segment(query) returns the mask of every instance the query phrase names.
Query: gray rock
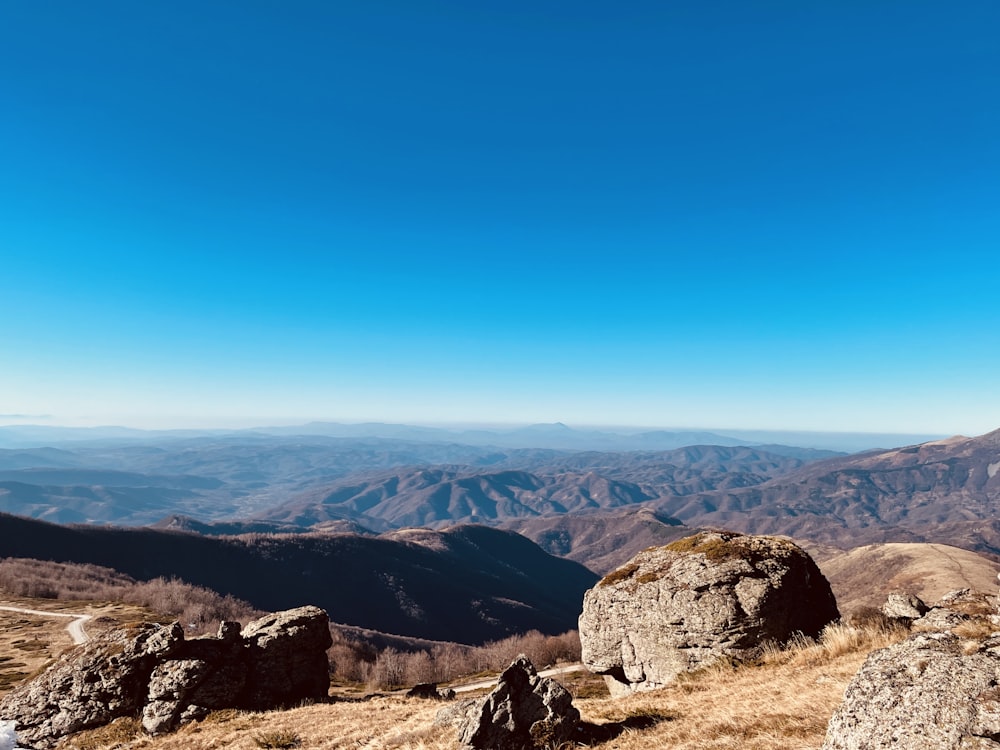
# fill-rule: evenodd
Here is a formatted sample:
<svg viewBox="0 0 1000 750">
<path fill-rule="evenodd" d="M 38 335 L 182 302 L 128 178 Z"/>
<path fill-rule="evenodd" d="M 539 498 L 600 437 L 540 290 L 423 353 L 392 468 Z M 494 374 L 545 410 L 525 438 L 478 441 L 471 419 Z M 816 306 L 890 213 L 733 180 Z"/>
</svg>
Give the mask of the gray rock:
<svg viewBox="0 0 1000 750">
<path fill-rule="evenodd" d="M 294 705 L 304 700 L 326 698 L 329 688 L 329 663 L 324 652 L 332 645 L 327 614 L 317 607 L 301 607 L 270 615 L 248 624 L 241 635 L 248 653 L 247 691 L 242 700 L 242 706 L 255 710 Z"/>
<path fill-rule="evenodd" d="M 525 750 L 556 747 L 572 740 L 580 719 L 579 711 L 572 704 L 572 697 L 564 687 L 552 679 L 539 677 L 533 665 L 525 656 L 521 655 L 501 674 L 496 688 L 483 700 L 464 707 L 465 712 L 459 727 L 459 742 L 464 747 L 480 750 Z"/>
<path fill-rule="evenodd" d="M 891 619 L 910 621 L 918 619 L 929 611 L 929 607 L 918 597 L 912 594 L 894 592 L 889 594 L 886 601 L 883 605 L 882 611 L 885 616 Z"/>
<path fill-rule="evenodd" d="M 169 731 L 177 725 L 180 716 L 187 706 L 187 699 L 190 694 L 211 668 L 207 661 L 191 659 L 180 659 L 169 661 L 159 665 L 154 669 L 150 677 L 147 700 L 142 713 L 142 726 L 148 733 L 155 734 Z"/>
<path fill-rule="evenodd" d="M 962 640 L 950 634 L 917 634 L 906 641 L 872 653 L 846 689 L 843 701 L 829 723 L 823 750 L 967 750 L 975 748 L 1000 748 L 1000 641 L 988 641 L 975 653 L 964 653 Z"/>
<path fill-rule="evenodd" d="M 829 584 L 807 553 L 786 539 L 710 531 L 642 552 L 625 565 L 608 575 L 585 595 L 579 626 L 583 661 L 589 670 L 604 675 L 612 696 L 659 688 L 672 682 L 678 674 L 703 667 L 723 658 L 742 659 L 755 655 L 765 641 L 783 642 L 797 632 L 813 637 L 840 615 Z"/>
<path fill-rule="evenodd" d="M 946 604 L 963 599 L 972 594 L 971 588 L 963 588 L 948 592 L 941 597 L 938 604 Z"/>
<path fill-rule="evenodd" d="M 480 704 L 480 700 L 473 698 L 462 700 L 440 709 L 436 714 L 433 722 L 434 726 L 452 726 L 457 728 L 463 725 L 469 718 L 472 713 L 477 711 Z"/>
<path fill-rule="evenodd" d="M 186 639 L 181 625 L 158 626 L 147 624 L 112 631 L 67 654 L 37 678 L 21 686 L 0 700 L 0 716 L 16 721 L 20 742 L 32 748 L 49 748 L 66 735 L 106 724 L 119 717 L 141 717 L 144 730 L 154 734 L 169 731 L 181 723 L 202 717 L 212 710 L 223 708 L 258 710 L 326 698 L 328 691 L 328 664 L 325 652 L 331 643 L 326 613 L 316 607 L 304 607 L 260 619 L 247 627 L 248 637 L 240 637 L 238 625 L 224 624 L 218 637 Z"/>
<path fill-rule="evenodd" d="M 970 620 L 969 616 L 946 607 L 934 607 L 921 617 L 912 622 L 912 630 L 922 632 L 944 632 Z"/>
<path fill-rule="evenodd" d="M 434 717 L 434 726 L 439 727 L 459 727 L 467 721 L 471 713 L 475 711 L 479 706 L 480 701 L 475 698 L 466 698 L 464 699 L 438 710 Z"/>
</svg>

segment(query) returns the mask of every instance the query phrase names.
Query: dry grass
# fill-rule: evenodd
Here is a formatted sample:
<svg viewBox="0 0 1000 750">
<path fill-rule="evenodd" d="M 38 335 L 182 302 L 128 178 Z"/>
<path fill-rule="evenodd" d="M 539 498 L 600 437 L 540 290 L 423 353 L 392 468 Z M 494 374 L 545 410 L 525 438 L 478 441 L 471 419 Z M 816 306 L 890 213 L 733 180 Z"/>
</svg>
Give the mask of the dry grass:
<svg viewBox="0 0 1000 750">
<path fill-rule="evenodd" d="M 0 610 L 0 695 L 8 691 L 55 659 L 64 650 L 72 646 L 72 642 L 66 630 L 67 621 L 60 619 L 50 619 L 24 614 Z M 9 603 L 9 606 L 29 606 L 19 603 Z"/>
<path fill-rule="evenodd" d="M 252 739 L 258 748 L 262 748 L 266 750 L 285 750 L 291 748 L 298 748 L 301 744 L 301 739 L 296 733 L 289 731 L 267 731 L 261 733 L 252 735 Z"/>
<path fill-rule="evenodd" d="M 830 582 L 842 613 L 849 613 L 861 607 L 881 607 L 890 591 L 902 591 L 915 594 L 928 603 L 935 602 L 948 592 L 965 588 L 977 591 L 995 591 L 1000 564 L 973 552 L 941 544 L 913 543 L 889 543 L 864 546 L 847 551 L 809 546 L 809 550 Z M 872 570 L 878 570 L 878 577 L 872 577 Z"/>
<path fill-rule="evenodd" d="M 441 703 L 393 696 L 357 702 L 338 702 L 267 713 L 221 712 L 221 719 L 212 714 L 203 721 L 187 725 L 173 734 L 155 738 L 140 737 L 126 745 L 131 750 L 256 750 L 261 747 L 297 747 L 310 750 L 452 750 L 456 747 L 454 728 L 449 727 L 433 727 L 433 719 Z M 59 750 L 111 750 L 115 745 L 89 745 L 90 732 L 60 743 Z M 264 744 L 259 742 L 286 741 L 293 738 L 298 741 L 298 745 Z"/>
<path fill-rule="evenodd" d="M 988 618 L 980 617 L 975 617 L 954 627 L 951 632 L 961 638 L 972 641 L 980 642 L 985 640 L 998 631 L 998 627 L 991 622 Z"/>
<path fill-rule="evenodd" d="M 601 691 L 594 676 L 565 676 L 575 695 L 591 746 L 608 750 L 645 750 L 652 747 L 668 747 L 678 750 L 798 750 L 821 747 L 828 719 L 840 700 L 844 689 L 870 650 L 883 647 L 904 637 L 904 631 L 836 625 L 829 627 L 818 642 L 802 638 L 787 649 L 767 648 L 757 663 L 745 666 L 720 665 L 686 677 L 671 687 L 618 700 L 607 697 L 590 697 Z M 302 749 L 323 750 L 457 750 L 456 729 L 432 724 L 441 702 L 382 695 L 368 700 L 336 702 L 271 713 L 216 712 L 201 722 L 185 726 L 175 734 L 158 738 L 140 737 L 127 744 L 128 750 L 256 750 L 258 739 L 265 736 L 297 738 Z M 64 742 L 60 749 L 82 748 L 86 735 L 73 742 Z M 85 750 L 111 750 L 115 745 L 87 745 Z"/>
<path fill-rule="evenodd" d="M 707 669 L 681 680 L 676 686 L 619 700 L 608 699 L 581 701 L 580 706 L 586 720 L 602 722 L 620 722 L 643 711 L 669 717 L 644 730 L 626 729 L 620 736 L 599 746 L 617 750 L 638 750 L 651 747 L 668 747 L 679 750 L 786 750 L 821 747 L 829 718 L 840 700 L 844 689 L 869 652 L 903 638 L 903 631 L 863 630 L 841 625 L 830 626 L 818 643 L 803 639 L 786 650 L 768 649 L 757 664 L 738 667 L 723 665 Z"/>
<path fill-rule="evenodd" d="M 72 746 L 76 750 L 99 750 L 112 747 L 118 748 L 139 737 L 142 731 L 139 721 L 133 718 L 120 718 L 105 726 L 94 730 L 79 738 Z"/>
</svg>

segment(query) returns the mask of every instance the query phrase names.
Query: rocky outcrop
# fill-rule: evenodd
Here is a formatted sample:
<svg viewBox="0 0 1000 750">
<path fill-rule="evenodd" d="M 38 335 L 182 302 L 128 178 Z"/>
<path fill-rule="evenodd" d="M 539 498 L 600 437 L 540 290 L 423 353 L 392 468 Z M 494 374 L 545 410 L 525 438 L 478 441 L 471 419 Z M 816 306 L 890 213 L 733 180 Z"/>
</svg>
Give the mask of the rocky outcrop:
<svg viewBox="0 0 1000 750">
<path fill-rule="evenodd" d="M 991 638 L 976 646 L 949 633 L 918 634 L 903 642 L 872 653 L 848 686 L 842 703 L 829 723 L 823 750 L 877 750 L 882 747 L 897 750 L 983 750 L 1000 747 L 1000 638 Z"/>
<path fill-rule="evenodd" d="M 889 594 L 882 608 L 882 612 L 887 618 L 896 620 L 911 621 L 921 618 L 929 611 L 929 607 L 917 596 L 910 594 L 895 592 Z"/>
<path fill-rule="evenodd" d="M 625 565 L 608 575 L 585 595 L 579 627 L 584 665 L 603 676 L 614 696 L 661 687 L 673 681 L 678 674 L 700 668 L 725 657 L 739 659 L 752 655 L 766 641 L 784 642 L 797 631 L 812 637 L 840 616 L 829 584 L 807 553 L 788 540 L 772 537 L 748 536 L 727 532 L 707 532 L 642 552 Z"/>
<path fill-rule="evenodd" d="M 249 624 L 241 635 L 239 623 L 223 623 L 217 637 L 186 638 L 178 622 L 168 626 L 140 625 L 111 632 L 68 654 L 36 679 L 20 687 L 0 701 L 0 716 L 16 722 L 20 743 L 33 748 L 50 748 L 62 736 L 106 724 L 119 717 L 139 717 L 146 732 L 157 734 L 221 708 L 264 710 L 328 697 L 329 669 L 325 652 L 331 644 L 327 614 L 317 607 L 303 607 L 268 616 Z"/>
<path fill-rule="evenodd" d="M 464 713 L 458 716 L 453 708 L 438 720 L 442 723 L 457 723 L 459 727 L 459 742 L 463 747 L 481 750 L 523 750 L 557 747 L 573 739 L 580 717 L 578 710 L 572 706 L 572 697 L 564 687 L 554 680 L 539 676 L 531 662 L 522 654 L 501 675 L 495 688 L 485 699 L 462 704 L 459 709 Z"/>
</svg>

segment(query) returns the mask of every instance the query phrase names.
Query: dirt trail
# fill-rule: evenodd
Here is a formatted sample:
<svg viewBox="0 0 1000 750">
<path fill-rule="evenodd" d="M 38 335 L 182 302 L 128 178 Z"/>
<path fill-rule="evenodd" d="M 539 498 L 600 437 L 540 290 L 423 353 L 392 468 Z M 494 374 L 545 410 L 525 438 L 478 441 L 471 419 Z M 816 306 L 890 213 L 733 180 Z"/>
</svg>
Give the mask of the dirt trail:
<svg viewBox="0 0 1000 750">
<path fill-rule="evenodd" d="M 957 574 L 970 588 L 974 588 L 975 584 L 970 578 L 961 562 L 949 553 L 946 548 L 941 545 L 935 544 L 928 545 L 940 555 L 947 559 L 955 570 Z"/>
<path fill-rule="evenodd" d="M 71 618 L 72 620 L 67 626 L 67 630 L 75 646 L 88 642 L 89 637 L 84 627 L 85 623 L 94 617 L 88 614 L 78 613 L 61 613 L 10 606 L 0 605 L 0 610 L 8 611 L 44 617 Z"/>
</svg>

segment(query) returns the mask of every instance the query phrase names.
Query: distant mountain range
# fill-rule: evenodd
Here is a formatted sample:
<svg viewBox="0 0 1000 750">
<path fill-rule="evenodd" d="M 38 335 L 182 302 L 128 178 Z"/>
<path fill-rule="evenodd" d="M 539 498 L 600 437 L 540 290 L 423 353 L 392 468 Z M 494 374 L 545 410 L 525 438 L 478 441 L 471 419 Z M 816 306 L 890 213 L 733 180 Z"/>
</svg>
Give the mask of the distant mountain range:
<svg viewBox="0 0 1000 750">
<path fill-rule="evenodd" d="M 776 533 L 843 546 L 885 541 L 934 541 L 1000 554 L 1000 435 L 999 431 L 976 438 L 957 438 L 847 456 L 780 446 L 689 446 L 668 451 L 563 451 L 545 448 L 512 449 L 454 444 L 407 442 L 384 438 L 272 437 L 258 435 L 188 438 L 165 442 L 0 451 L 0 511 L 57 521 L 150 525 L 178 515 L 200 524 L 227 523 L 234 529 L 325 530 L 366 529 L 376 533 L 407 526 L 444 527 L 465 522 L 524 529 L 530 536 L 531 520 L 585 514 L 594 524 L 602 512 L 615 519 L 630 508 L 647 507 L 691 527 L 713 526 L 758 533 Z M 583 552 L 576 546 L 575 559 L 612 558 Z"/>
<path fill-rule="evenodd" d="M 975 438 L 954 438 L 894 449 L 819 461 L 751 487 L 699 493 L 681 497 L 662 497 L 650 505 L 691 525 L 709 525 L 756 533 L 777 533 L 847 547 L 882 541 L 934 541 L 1000 555 L 1000 430 Z"/>
<path fill-rule="evenodd" d="M 719 527 L 754 533 L 787 534 L 812 547 L 851 603 L 868 604 L 867 569 L 880 566 L 885 576 L 871 591 L 905 583 L 913 572 L 953 561 L 957 572 L 936 587 L 966 579 L 980 583 L 993 569 L 942 544 L 1000 556 L 1000 430 L 975 438 L 955 438 L 845 456 L 792 447 L 694 445 L 666 451 L 576 451 L 344 437 L 243 435 L 185 437 L 163 441 L 0 450 L 0 511 L 56 520 L 157 525 L 129 530 L 96 526 L 61 526 L 0 514 L 0 554 L 104 565 L 140 579 L 169 575 L 245 599 L 266 610 L 317 602 L 344 624 L 413 637 L 477 642 L 532 628 L 553 632 L 572 628 L 582 593 L 595 580 L 648 546 L 661 545 L 702 528 Z M 843 550 L 885 542 L 898 544 L 845 554 Z"/>
<path fill-rule="evenodd" d="M 304 527 L 335 519 L 350 519 L 374 529 L 411 526 L 437 527 L 463 523 L 495 524 L 506 519 L 570 513 L 590 508 L 607 508 L 640 503 L 653 499 L 634 484 L 608 479 L 595 473 L 544 475 L 512 470 L 484 473 L 433 468 L 419 468 L 402 472 L 392 472 L 366 480 L 349 480 L 312 490 L 262 515 L 258 519 L 289 523 Z"/>
<path fill-rule="evenodd" d="M 504 449 L 453 444 L 403 442 L 384 438 L 275 437 L 244 435 L 110 446 L 81 444 L 62 449 L 0 449 L 0 510 L 63 523 L 156 524 L 167 516 L 182 515 L 202 522 L 264 520 L 306 527 L 347 519 L 378 531 L 402 525 L 444 525 L 461 522 L 501 523 L 505 518 L 620 506 L 648 501 L 662 496 L 755 485 L 830 453 L 779 446 L 763 448 L 696 446 L 669 451 L 575 452 L 546 449 Z"/>
<path fill-rule="evenodd" d="M 561 423 L 542 424 L 504 428 L 449 428 L 380 423 L 345 424 L 330 422 L 315 422 L 301 425 L 260 427 L 246 430 L 140 430 L 116 426 L 82 428 L 41 425 L 0 425 L 0 448 L 66 447 L 75 444 L 118 446 L 137 442 L 154 443 L 219 438 L 259 437 L 377 439 L 416 443 L 455 443 L 470 446 L 502 448 L 543 448 L 574 451 L 660 451 L 701 444 L 725 446 L 772 446 L 778 444 L 825 451 L 850 452 L 921 442 L 942 437 L 934 435 L 727 430 L 722 432 L 699 430 L 645 430 L 634 428 L 573 428 Z"/>
</svg>

